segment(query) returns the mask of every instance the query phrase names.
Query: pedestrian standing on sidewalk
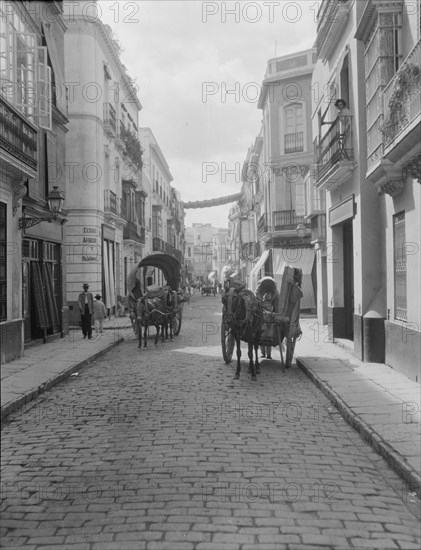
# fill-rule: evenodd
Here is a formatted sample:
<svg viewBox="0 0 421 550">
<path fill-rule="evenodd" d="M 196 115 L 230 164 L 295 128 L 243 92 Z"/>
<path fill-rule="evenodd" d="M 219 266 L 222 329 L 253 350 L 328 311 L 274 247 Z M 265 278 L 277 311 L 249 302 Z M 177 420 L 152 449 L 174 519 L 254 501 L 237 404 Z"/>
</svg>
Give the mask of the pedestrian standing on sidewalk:
<svg viewBox="0 0 421 550">
<path fill-rule="evenodd" d="M 263 309 L 269 312 L 273 312 L 273 308 L 271 296 L 269 293 L 266 293 L 263 298 Z M 265 358 L 272 359 L 271 354 L 271 346 L 261 345 L 261 353 L 263 358 Z"/>
<path fill-rule="evenodd" d="M 98 293 L 95 297 L 95 300 L 93 304 L 93 316 L 95 327 L 96 334 L 103 332 L 103 323 L 106 316 L 106 311 L 105 304 L 101 301 L 101 297 Z"/>
<path fill-rule="evenodd" d="M 93 295 L 89 291 L 89 285 L 85 283 L 83 286 L 83 292 L 79 294 L 78 303 L 78 307 L 81 314 L 82 327 L 83 337 L 86 338 L 92 339 L 92 324 L 93 302 Z"/>
</svg>

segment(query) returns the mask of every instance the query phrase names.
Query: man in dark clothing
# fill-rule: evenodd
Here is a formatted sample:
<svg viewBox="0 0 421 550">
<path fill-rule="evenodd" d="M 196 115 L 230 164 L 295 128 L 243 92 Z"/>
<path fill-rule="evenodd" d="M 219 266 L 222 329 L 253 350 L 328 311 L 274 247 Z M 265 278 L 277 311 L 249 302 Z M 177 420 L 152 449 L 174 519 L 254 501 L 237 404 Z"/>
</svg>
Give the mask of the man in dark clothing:
<svg viewBox="0 0 421 550">
<path fill-rule="evenodd" d="M 92 324 L 93 302 L 93 294 L 87 291 L 90 289 L 88 284 L 84 284 L 83 287 L 84 291 L 79 294 L 78 303 L 78 307 L 81 314 L 82 327 L 83 337 L 86 338 L 92 339 Z"/>
</svg>

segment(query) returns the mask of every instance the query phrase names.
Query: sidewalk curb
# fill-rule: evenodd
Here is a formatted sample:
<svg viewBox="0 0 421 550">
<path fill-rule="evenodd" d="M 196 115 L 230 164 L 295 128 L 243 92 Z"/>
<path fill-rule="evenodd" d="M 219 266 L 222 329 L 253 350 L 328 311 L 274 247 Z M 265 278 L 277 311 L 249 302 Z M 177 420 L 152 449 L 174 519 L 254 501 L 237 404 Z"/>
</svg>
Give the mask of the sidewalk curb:
<svg viewBox="0 0 421 550">
<path fill-rule="evenodd" d="M 7 420 L 7 416 L 11 413 L 17 410 L 27 403 L 33 400 L 43 393 L 64 380 L 69 377 L 75 372 L 86 366 L 112 349 L 124 341 L 124 337 L 120 337 L 116 341 L 109 344 L 108 346 L 76 364 L 73 365 L 62 372 L 55 375 L 51 379 L 34 389 L 19 397 L 14 401 L 4 406 L 1 406 L 1 422 Z"/>
<path fill-rule="evenodd" d="M 386 460 L 389 465 L 409 486 L 409 490 L 414 491 L 421 497 L 421 476 L 406 460 L 402 455 L 398 452 L 388 443 L 357 414 L 353 411 L 333 389 L 316 374 L 312 370 L 306 363 L 304 359 L 296 357 L 296 361 L 297 367 L 301 369 L 308 377 L 322 392 L 338 410 L 343 418 L 357 431 L 364 440 L 368 442 L 375 451 Z"/>
</svg>

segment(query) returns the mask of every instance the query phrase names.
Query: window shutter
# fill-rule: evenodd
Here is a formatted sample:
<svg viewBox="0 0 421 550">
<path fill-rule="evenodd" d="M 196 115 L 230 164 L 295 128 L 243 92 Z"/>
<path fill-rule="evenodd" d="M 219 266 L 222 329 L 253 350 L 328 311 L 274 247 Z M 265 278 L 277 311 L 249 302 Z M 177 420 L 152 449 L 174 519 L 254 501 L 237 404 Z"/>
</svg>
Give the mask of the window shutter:
<svg viewBox="0 0 421 550">
<path fill-rule="evenodd" d="M 36 37 L 34 33 L 15 32 L 13 37 L 14 51 L 14 57 L 12 65 L 16 72 L 14 76 L 14 82 L 16 89 L 12 90 L 14 96 L 13 103 L 27 114 L 32 115 L 36 115 L 36 79 L 37 81 L 36 68 L 37 54 L 35 45 L 36 43 Z"/>
<path fill-rule="evenodd" d="M 295 186 L 295 210 L 297 216 L 302 216 L 306 215 L 306 207 L 305 186 L 302 177 L 297 179 Z"/>
<path fill-rule="evenodd" d="M 57 159 L 57 148 L 56 135 L 51 133 L 47 133 L 47 164 L 48 176 L 49 190 L 51 190 L 54 185 L 61 187 L 61 167 L 58 166 Z"/>
<path fill-rule="evenodd" d="M 38 95 L 37 100 L 38 106 L 39 126 L 44 129 L 48 130 L 52 129 L 51 91 L 51 70 L 47 62 L 47 49 L 44 47 L 38 47 L 38 75 L 37 73 L 38 81 Z"/>
</svg>

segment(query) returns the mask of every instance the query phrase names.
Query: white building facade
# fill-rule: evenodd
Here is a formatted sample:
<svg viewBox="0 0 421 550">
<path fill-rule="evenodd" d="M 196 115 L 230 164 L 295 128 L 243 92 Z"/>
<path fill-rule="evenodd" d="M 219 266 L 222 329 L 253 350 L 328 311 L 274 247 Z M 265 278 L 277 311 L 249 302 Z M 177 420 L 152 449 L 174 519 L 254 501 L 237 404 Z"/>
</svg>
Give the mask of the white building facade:
<svg viewBox="0 0 421 550">
<path fill-rule="evenodd" d="M 119 46 L 108 27 L 92 12 L 87 18 L 85 2 L 73 6 L 65 20 L 68 28 L 65 36 L 66 82 L 73 83 L 68 91 L 69 133 L 66 140 L 67 158 L 67 186 L 66 203 L 69 213 L 66 229 L 67 257 L 67 297 L 73 323 L 78 320 L 77 299 L 83 283 L 88 283 L 92 292 L 101 294 L 108 311 L 114 312 L 119 298 L 126 294 L 126 275 L 145 253 L 146 236 L 146 199 L 149 191 L 144 188 L 141 174 L 142 164 L 142 152 L 138 138 L 138 114 L 142 107 L 137 97 L 137 88 L 119 59 Z"/>
</svg>

